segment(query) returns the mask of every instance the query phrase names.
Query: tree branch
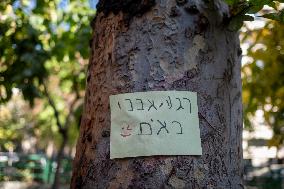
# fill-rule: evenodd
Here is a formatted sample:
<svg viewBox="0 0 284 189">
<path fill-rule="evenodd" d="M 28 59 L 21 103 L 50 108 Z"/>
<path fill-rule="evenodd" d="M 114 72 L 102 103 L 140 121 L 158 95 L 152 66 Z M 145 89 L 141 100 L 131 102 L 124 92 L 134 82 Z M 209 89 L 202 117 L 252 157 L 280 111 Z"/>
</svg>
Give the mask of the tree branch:
<svg viewBox="0 0 284 189">
<path fill-rule="evenodd" d="M 64 132 L 64 130 L 63 126 L 60 121 L 59 116 L 59 112 L 56 107 L 55 104 L 48 91 L 47 86 L 45 82 L 43 82 L 44 89 L 44 93 L 47 98 L 49 103 L 52 108 L 53 109 L 56 120 L 57 125 L 59 129 L 59 132 Z"/>
<path fill-rule="evenodd" d="M 71 103 L 69 109 L 70 111 L 66 118 L 65 124 L 64 125 L 64 129 L 67 129 L 69 125 L 71 118 L 74 112 L 74 109 L 73 111 L 75 104 L 76 106 L 76 102 L 80 99 L 80 97 L 78 93 L 76 93 L 76 97 L 75 98 Z"/>
</svg>

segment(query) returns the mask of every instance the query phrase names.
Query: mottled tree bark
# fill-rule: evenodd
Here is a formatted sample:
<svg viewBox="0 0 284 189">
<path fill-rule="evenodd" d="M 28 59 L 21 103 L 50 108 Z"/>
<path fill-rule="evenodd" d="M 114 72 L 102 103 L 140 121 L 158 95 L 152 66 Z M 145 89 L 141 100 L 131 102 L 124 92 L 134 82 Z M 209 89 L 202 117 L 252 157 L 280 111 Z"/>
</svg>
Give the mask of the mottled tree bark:
<svg viewBox="0 0 284 189">
<path fill-rule="evenodd" d="M 242 108 L 241 103 L 240 50 L 237 32 L 229 32 L 223 22 L 228 14 L 228 7 L 223 2 L 172 0 L 144 0 L 140 1 L 132 0 L 111 0 L 109 1 L 101 1 L 98 7 L 98 12 L 93 24 L 94 30 L 91 46 L 92 50 L 88 71 L 84 112 L 82 118 L 80 132 L 74 166 L 71 188 L 75 189 L 85 188 L 190 188 L 194 189 L 203 188 L 243 188 L 242 181 L 242 169 L 241 165 L 242 155 L 241 135 L 242 131 Z M 110 160 L 109 156 L 110 130 L 110 119 L 109 96 L 121 93 L 154 90 L 183 90 L 196 91 L 198 95 L 198 104 L 203 156 L 161 156 L 130 158 Z"/>
</svg>

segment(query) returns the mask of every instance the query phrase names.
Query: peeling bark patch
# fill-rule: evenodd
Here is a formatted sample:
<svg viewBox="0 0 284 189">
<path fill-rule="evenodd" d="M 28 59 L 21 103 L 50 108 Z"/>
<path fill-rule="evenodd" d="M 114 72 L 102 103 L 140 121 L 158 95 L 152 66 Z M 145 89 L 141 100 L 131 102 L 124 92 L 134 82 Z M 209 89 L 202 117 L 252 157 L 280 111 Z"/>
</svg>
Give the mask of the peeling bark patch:
<svg viewBox="0 0 284 189">
<path fill-rule="evenodd" d="M 184 56 L 185 62 L 185 70 L 188 71 L 192 69 L 196 69 L 197 63 L 196 59 L 200 50 L 202 50 L 205 46 L 204 37 L 200 35 L 196 35 L 193 40 L 193 46 L 190 48 L 189 49 Z"/>
<path fill-rule="evenodd" d="M 168 184 L 174 188 L 179 189 L 185 188 L 186 183 L 185 182 L 184 180 L 177 178 L 179 177 L 173 176 L 169 179 Z"/>
<path fill-rule="evenodd" d="M 199 182 L 204 179 L 204 172 L 203 174 L 202 169 L 199 168 L 195 168 L 194 171 L 194 176 L 197 180 Z"/>
<path fill-rule="evenodd" d="M 161 171 L 162 171 L 164 175 L 169 175 L 172 169 L 172 160 L 170 159 L 165 159 L 164 162 L 160 167 L 161 167 Z"/>
<path fill-rule="evenodd" d="M 120 169 L 121 170 L 117 171 L 115 179 L 111 181 L 109 185 L 109 189 L 116 188 L 119 186 L 122 188 L 130 188 L 128 187 L 130 186 L 125 184 L 130 183 L 133 177 L 133 173 L 132 172 L 129 168 L 128 165 L 129 165 L 127 161 L 123 161 L 122 159 L 121 164 L 122 164 Z M 121 186 L 121 183 L 125 183 L 123 184 Z"/>
</svg>

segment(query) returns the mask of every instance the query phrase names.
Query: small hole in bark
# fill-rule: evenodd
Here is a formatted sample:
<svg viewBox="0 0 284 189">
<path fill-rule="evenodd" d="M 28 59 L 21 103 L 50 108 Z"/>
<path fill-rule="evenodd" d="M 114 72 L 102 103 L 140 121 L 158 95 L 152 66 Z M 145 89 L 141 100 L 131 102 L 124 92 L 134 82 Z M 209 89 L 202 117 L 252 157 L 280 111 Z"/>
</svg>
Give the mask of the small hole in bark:
<svg viewBox="0 0 284 189">
<path fill-rule="evenodd" d="M 107 159 L 110 159 L 110 154 L 109 151 L 106 155 Z M 111 159 L 111 161 L 112 161 L 112 160 Z"/>
<path fill-rule="evenodd" d="M 223 22 L 225 25 L 229 24 L 230 20 L 230 19 L 228 15 L 229 14 L 223 13 Z"/>
<path fill-rule="evenodd" d="M 97 144 L 93 144 L 91 147 L 92 150 L 95 150 L 97 146 Z"/>
<path fill-rule="evenodd" d="M 108 60 L 111 61 L 112 59 L 112 54 L 110 53 L 108 53 Z"/>
<path fill-rule="evenodd" d="M 188 0 L 176 0 L 177 5 L 183 5 L 188 2 L 186 1 Z"/>
<path fill-rule="evenodd" d="M 191 5 L 189 6 L 190 5 L 184 7 L 184 8 L 187 13 L 192 14 L 198 14 L 199 12 L 199 10 L 198 10 L 196 5 Z"/>
<path fill-rule="evenodd" d="M 102 137 L 109 137 L 110 135 L 110 131 L 103 131 L 102 133 Z"/>
<path fill-rule="evenodd" d="M 76 189 L 81 189 L 83 184 L 82 185 L 83 180 L 81 176 L 79 176 L 78 178 L 77 176 L 75 183 L 76 181 Z"/>
<path fill-rule="evenodd" d="M 96 16 L 93 16 L 95 17 L 91 20 L 90 24 L 91 28 L 94 28 L 95 26 Z"/>
<path fill-rule="evenodd" d="M 90 39 L 89 42 L 89 47 L 92 48 L 93 40 L 94 39 Z"/>
<path fill-rule="evenodd" d="M 185 37 L 188 38 L 192 38 L 193 34 L 193 33 L 190 27 L 189 27 L 185 29 Z"/>
<path fill-rule="evenodd" d="M 197 27 L 194 33 L 196 34 L 200 34 L 204 32 L 205 32 L 209 25 L 209 21 L 208 20 L 204 15 L 200 15 L 198 20 L 197 21 Z"/>
<path fill-rule="evenodd" d="M 92 141 L 92 134 L 90 132 L 87 136 L 87 141 L 90 142 Z"/>
<path fill-rule="evenodd" d="M 99 121 L 100 123 L 104 122 L 105 118 L 103 117 L 99 117 Z"/>
<path fill-rule="evenodd" d="M 237 55 L 240 56 L 242 55 L 242 49 L 240 48 L 238 48 Z"/>
<path fill-rule="evenodd" d="M 175 6 L 171 8 L 170 16 L 173 17 L 181 16 L 180 15 L 180 13 L 177 7 Z"/>
<path fill-rule="evenodd" d="M 89 74 L 87 78 L 87 82 L 89 82 L 91 78 L 91 74 Z"/>
</svg>

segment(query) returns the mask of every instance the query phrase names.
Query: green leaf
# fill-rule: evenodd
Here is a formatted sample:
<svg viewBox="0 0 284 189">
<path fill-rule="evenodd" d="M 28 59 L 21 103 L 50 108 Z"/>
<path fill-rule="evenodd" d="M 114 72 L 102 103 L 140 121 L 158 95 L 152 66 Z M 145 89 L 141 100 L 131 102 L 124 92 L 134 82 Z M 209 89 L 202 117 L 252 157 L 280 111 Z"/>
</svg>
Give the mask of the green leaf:
<svg viewBox="0 0 284 189">
<path fill-rule="evenodd" d="M 255 18 L 249 15 L 241 15 L 233 17 L 229 24 L 228 28 L 230 29 L 228 30 L 235 31 L 239 30 L 242 26 L 244 21 L 253 21 L 254 19 Z"/>
<path fill-rule="evenodd" d="M 282 10 L 276 13 L 270 13 L 262 15 L 262 17 L 273 20 L 277 21 L 283 24 L 284 24 L 284 9 L 282 9 Z"/>
<path fill-rule="evenodd" d="M 238 3 L 240 1 L 236 0 L 225 0 L 225 2 L 229 5 L 233 5 Z"/>
<path fill-rule="evenodd" d="M 239 2 L 239 3 L 234 5 L 231 9 L 230 11 L 233 16 L 236 15 L 242 15 L 246 14 L 249 10 L 250 8 L 250 4 L 247 2 Z"/>
<path fill-rule="evenodd" d="M 263 9 L 264 5 L 268 5 L 272 2 L 274 1 L 271 0 L 251 0 L 249 1 L 250 7 L 250 8 L 248 12 L 246 13 L 250 14 L 254 14 L 258 12 Z"/>
<path fill-rule="evenodd" d="M 278 10 L 277 5 L 277 3 L 273 1 L 269 3 L 268 2 L 268 6 L 272 7 L 274 10 Z"/>
</svg>

